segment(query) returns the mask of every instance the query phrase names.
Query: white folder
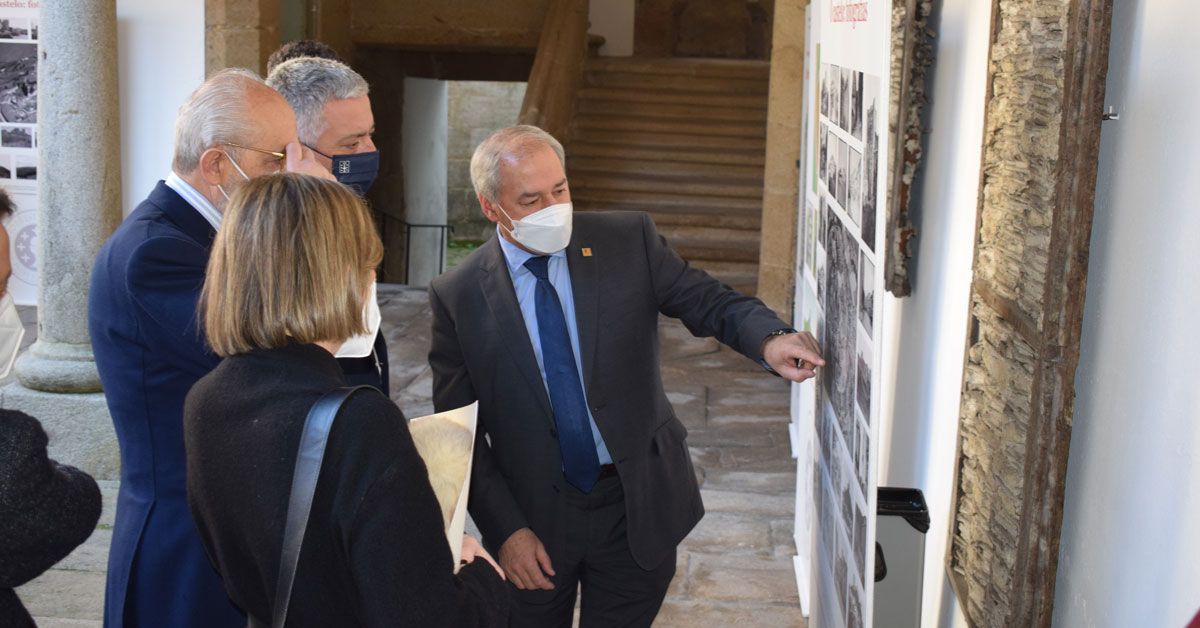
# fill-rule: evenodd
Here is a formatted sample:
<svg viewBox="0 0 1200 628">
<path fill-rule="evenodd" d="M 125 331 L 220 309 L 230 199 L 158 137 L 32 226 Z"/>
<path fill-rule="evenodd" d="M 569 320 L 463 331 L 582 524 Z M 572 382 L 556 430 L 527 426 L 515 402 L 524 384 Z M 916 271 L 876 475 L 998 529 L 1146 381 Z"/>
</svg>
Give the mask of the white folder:
<svg viewBox="0 0 1200 628">
<path fill-rule="evenodd" d="M 425 462 L 444 517 L 446 537 L 453 556 L 455 574 L 459 570 L 468 499 L 470 478 L 477 419 L 478 402 L 468 406 L 411 420 L 409 424 L 417 450 Z"/>
</svg>

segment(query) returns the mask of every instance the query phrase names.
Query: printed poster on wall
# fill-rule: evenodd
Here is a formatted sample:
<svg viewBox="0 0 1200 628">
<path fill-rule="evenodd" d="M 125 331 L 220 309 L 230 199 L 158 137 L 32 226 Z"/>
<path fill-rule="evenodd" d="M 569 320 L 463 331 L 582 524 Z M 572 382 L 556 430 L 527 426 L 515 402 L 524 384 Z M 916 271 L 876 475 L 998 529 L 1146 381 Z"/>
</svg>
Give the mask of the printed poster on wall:
<svg viewBox="0 0 1200 628">
<path fill-rule="evenodd" d="M 799 265 L 796 299 L 800 325 L 819 339 L 827 362 L 813 382 L 800 385 L 798 413 L 812 424 L 811 604 L 810 627 L 853 628 L 872 625 L 873 584 L 879 402 L 879 373 L 881 339 L 882 247 L 888 131 L 887 96 L 891 2 L 880 0 L 861 2 L 821 0 L 810 5 L 816 83 L 806 100 L 807 160 L 801 191 Z"/>
<path fill-rule="evenodd" d="M 37 118 L 37 74 L 39 15 L 39 0 L 6 0 L 0 7 L 0 187 L 7 191 L 15 206 L 15 212 L 2 223 L 8 232 L 12 275 L 7 283 L 17 305 L 35 305 L 37 300 L 37 252 L 36 221 L 38 194 Z"/>
</svg>

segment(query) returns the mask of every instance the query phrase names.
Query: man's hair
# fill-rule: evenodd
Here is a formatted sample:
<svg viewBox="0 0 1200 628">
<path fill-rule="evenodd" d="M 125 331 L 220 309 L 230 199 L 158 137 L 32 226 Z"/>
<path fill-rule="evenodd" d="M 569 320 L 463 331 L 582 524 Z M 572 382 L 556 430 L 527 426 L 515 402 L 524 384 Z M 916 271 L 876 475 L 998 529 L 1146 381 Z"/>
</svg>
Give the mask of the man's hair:
<svg viewBox="0 0 1200 628">
<path fill-rule="evenodd" d="M 238 68 L 229 68 L 217 72 L 192 93 L 178 111 L 175 124 L 173 170 L 182 175 L 190 172 L 199 166 L 201 156 L 207 150 L 223 142 L 241 143 L 255 132 L 248 110 L 250 95 L 255 89 L 264 85 L 262 79 L 252 71 Z"/>
<path fill-rule="evenodd" d="M 8 193 L 4 188 L 0 188 L 0 219 L 6 218 L 15 212 L 15 206 Z"/>
<path fill-rule="evenodd" d="M 257 177 L 237 187 L 224 211 L 222 226 L 215 239 L 200 299 L 200 310 L 208 342 L 216 354 L 223 357 L 262 348 L 279 348 L 293 340 L 301 343 L 338 342 L 367 331 L 362 311 L 372 272 L 382 260 L 383 246 L 365 204 L 348 188 L 335 182 L 300 174 L 288 173 Z"/>
<path fill-rule="evenodd" d="M 501 184 L 500 177 L 500 164 L 505 159 L 521 159 L 540 146 L 549 146 L 555 153 L 565 170 L 565 154 L 561 143 L 547 132 L 537 127 L 529 125 L 518 125 L 500 129 L 483 141 L 474 151 L 470 165 L 472 183 L 476 192 L 491 201 L 496 201 Z"/>
<path fill-rule="evenodd" d="M 357 72 L 341 62 L 313 57 L 300 57 L 285 62 L 276 67 L 267 78 L 267 84 L 282 94 L 296 114 L 299 137 L 304 144 L 314 145 L 327 126 L 324 117 L 324 107 L 330 101 L 366 96 L 369 92 L 369 85 Z"/>
<path fill-rule="evenodd" d="M 284 44 L 269 56 L 266 70 L 268 74 L 277 66 L 292 59 L 303 57 L 317 57 L 337 61 L 341 60 L 335 50 L 326 44 L 317 40 L 310 40 L 306 39 L 289 42 Z"/>
</svg>

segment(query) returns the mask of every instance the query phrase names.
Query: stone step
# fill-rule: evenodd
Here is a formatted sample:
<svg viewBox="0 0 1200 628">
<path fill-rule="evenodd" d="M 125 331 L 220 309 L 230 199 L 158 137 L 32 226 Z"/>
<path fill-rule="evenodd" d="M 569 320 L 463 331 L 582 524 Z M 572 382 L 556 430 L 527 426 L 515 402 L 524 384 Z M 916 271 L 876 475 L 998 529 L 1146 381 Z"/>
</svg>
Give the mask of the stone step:
<svg viewBox="0 0 1200 628">
<path fill-rule="evenodd" d="M 650 213 L 657 224 L 666 225 L 713 227 L 750 230 L 759 228 L 761 224 L 761 208 L 750 209 L 741 207 L 706 206 L 695 202 L 665 202 L 645 193 L 614 193 L 607 191 L 573 192 L 572 199 L 576 209 L 584 211 L 644 211 Z"/>
<path fill-rule="evenodd" d="M 762 165 L 692 163 L 654 159 L 622 158 L 604 158 L 585 156 L 578 156 L 568 162 L 569 172 L 573 181 L 576 176 L 598 174 L 625 177 L 648 178 L 669 182 L 682 181 L 727 182 L 740 185 L 757 185 L 761 187 L 763 176 Z"/>
<path fill-rule="evenodd" d="M 765 154 L 765 137 L 752 138 L 748 137 L 727 137 L 704 135 L 608 130 L 577 128 L 572 137 L 573 141 L 618 145 L 628 147 L 678 150 L 736 151 Z"/>
<path fill-rule="evenodd" d="M 692 76 L 669 74 L 654 75 L 634 72 L 614 71 L 604 71 L 600 72 L 585 70 L 581 86 L 589 87 L 620 88 L 646 90 L 660 92 L 681 92 L 694 94 L 700 97 L 706 94 L 741 94 L 758 95 L 765 99 L 768 91 L 769 80 L 754 78 Z"/>
<path fill-rule="evenodd" d="M 568 148 L 568 167 L 571 168 L 574 160 L 590 158 L 612 160 L 675 163 L 702 164 L 721 166 L 729 165 L 761 168 L 765 162 L 765 152 L 752 150 L 746 151 L 713 149 L 709 150 L 691 149 L 679 149 L 623 146 L 618 144 L 573 141 Z"/>
<path fill-rule="evenodd" d="M 638 191 L 616 190 L 581 186 L 571 191 L 573 202 L 607 206 L 611 209 L 629 209 L 645 211 L 659 211 L 678 214 L 694 213 L 703 215 L 716 214 L 727 214 L 733 216 L 753 216 L 757 220 L 761 220 L 762 202 L 756 199 L 692 194 L 676 194 L 666 191 Z M 702 226 L 733 226 L 731 225 L 711 224 Z M 756 228 L 754 225 L 739 228 Z"/>
<path fill-rule="evenodd" d="M 655 119 L 751 123 L 756 123 L 765 127 L 767 112 L 765 108 L 738 107 L 712 104 L 707 97 L 701 101 L 691 101 L 680 103 L 665 102 L 659 103 L 606 97 L 607 91 L 602 91 L 588 98 L 580 98 L 576 112 L 581 116 L 606 115 L 642 119 Z"/>
<path fill-rule="evenodd" d="M 684 225 L 664 225 L 658 230 L 682 257 L 694 262 L 701 261 L 757 263 L 760 243 L 759 230 L 742 230 Z"/>
<path fill-rule="evenodd" d="M 725 182 L 673 181 L 607 175 L 586 174 L 573 173 L 570 179 L 573 189 L 592 190 L 603 190 L 617 192 L 631 191 L 656 193 L 665 192 L 675 195 L 681 195 L 713 197 L 714 201 L 724 205 L 724 199 L 751 199 L 761 206 L 762 192 L 762 184 L 750 185 Z"/>
<path fill-rule="evenodd" d="M 705 94 L 702 99 L 692 92 L 652 91 L 641 89 L 629 89 L 613 87 L 589 87 L 585 85 L 581 87 L 578 96 L 580 101 L 598 101 L 627 103 L 693 105 L 699 102 L 715 107 L 725 107 L 761 111 L 764 116 L 767 108 L 767 98 L 762 94 L 722 93 Z"/>
<path fill-rule="evenodd" d="M 688 119 L 642 118 L 608 115 L 585 114 L 576 117 L 575 126 L 578 131 L 589 130 L 600 132 L 642 132 L 705 136 L 716 136 L 739 138 L 766 139 L 766 123 L 746 123 L 730 121 L 696 121 Z"/>
<path fill-rule="evenodd" d="M 750 60 L 736 60 L 697 58 L 662 58 L 605 57 L 587 60 L 587 69 L 591 71 L 633 73 L 656 75 L 751 78 L 765 81 L 769 79 L 770 65 L 768 61 Z"/>
</svg>

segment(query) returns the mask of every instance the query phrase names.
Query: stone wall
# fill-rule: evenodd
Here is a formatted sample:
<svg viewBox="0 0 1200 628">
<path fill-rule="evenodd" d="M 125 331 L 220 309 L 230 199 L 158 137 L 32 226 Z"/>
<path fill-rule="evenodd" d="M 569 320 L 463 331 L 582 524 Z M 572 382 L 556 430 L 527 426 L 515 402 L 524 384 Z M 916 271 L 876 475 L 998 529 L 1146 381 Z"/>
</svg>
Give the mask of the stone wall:
<svg viewBox="0 0 1200 628">
<path fill-rule="evenodd" d="M 805 48 L 805 2 L 801 0 L 776 0 L 775 7 L 773 40 L 775 45 L 771 52 L 771 66 L 764 179 L 761 247 L 759 261 L 758 297 L 788 321 L 792 318 L 796 279 L 797 218 L 799 193 L 799 172 L 796 165 L 801 149 L 804 98 L 803 71 Z"/>
<path fill-rule="evenodd" d="M 498 82 L 454 81 L 449 84 L 448 191 L 447 219 L 454 229 L 452 238 L 460 240 L 486 239 L 492 232 L 491 224 L 481 213 L 470 178 L 469 163 L 474 149 L 493 131 L 516 123 L 526 88 L 526 83 Z"/>
<path fill-rule="evenodd" d="M 708 57 L 754 59 L 768 59 L 771 54 L 772 22 L 776 0 L 639 0 L 635 12 L 634 56 L 649 57 Z"/>
<path fill-rule="evenodd" d="M 349 27 L 351 40 L 356 44 L 377 45 L 402 45 L 409 48 L 456 49 L 535 49 L 549 0 L 505 0 L 501 2 L 482 2 L 474 0 L 358 0 L 350 4 L 351 15 Z"/>
<path fill-rule="evenodd" d="M 248 68 L 260 73 L 264 72 L 268 55 L 281 45 L 279 32 L 280 14 L 280 0 L 205 0 L 206 45 L 206 75 L 230 67 Z"/>
</svg>

